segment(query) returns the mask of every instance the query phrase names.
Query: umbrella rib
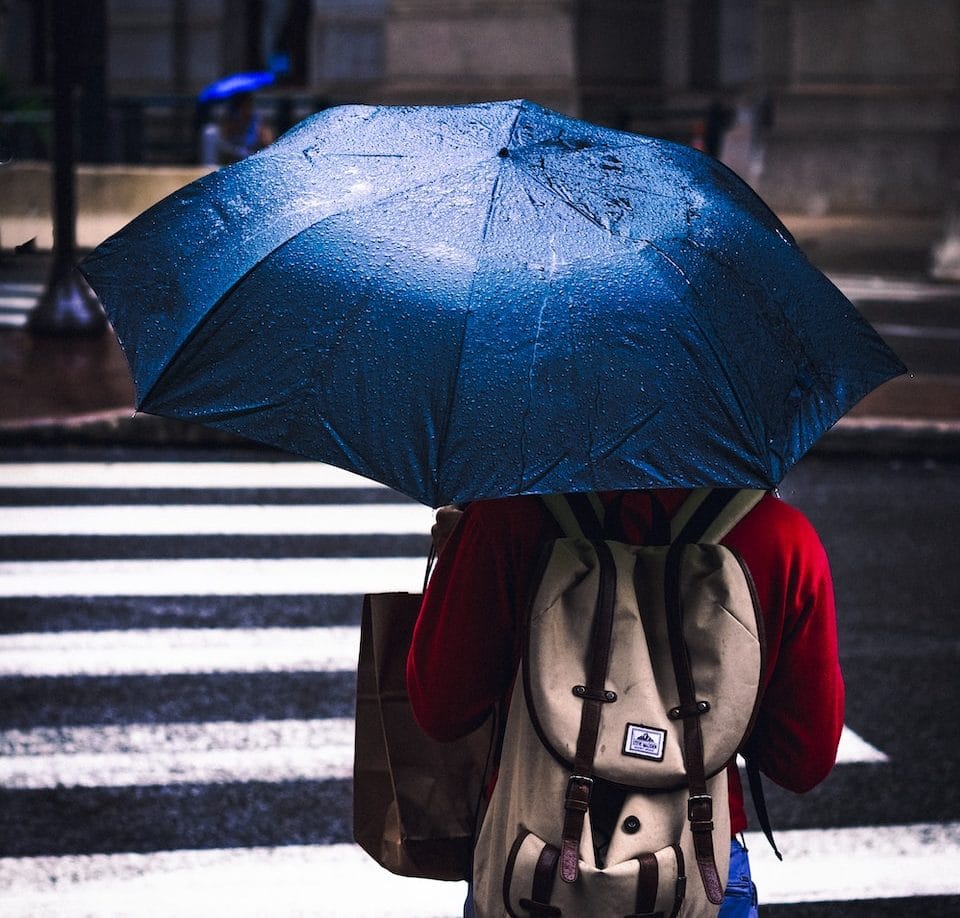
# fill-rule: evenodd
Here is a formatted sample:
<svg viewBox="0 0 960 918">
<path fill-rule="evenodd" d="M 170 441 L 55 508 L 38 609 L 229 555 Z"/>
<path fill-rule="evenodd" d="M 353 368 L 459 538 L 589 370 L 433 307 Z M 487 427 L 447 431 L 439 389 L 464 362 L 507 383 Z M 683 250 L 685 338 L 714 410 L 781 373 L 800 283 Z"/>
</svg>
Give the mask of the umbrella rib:
<svg viewBox="0 0 960 918">
<path fill-rule="evenodd" d="M 138 407 L 143 407 L 168 371 L 206 323 L 213 312 L 235 292 L 261 265 L 265 257 L 272 257 L 294 242 L 299 235 L 321 225 L 327 221 L 369 207 L 378 207 L 396 198 L 400 198 L 438 182 L 443 183 L 451 181 L 468 170 L 476 167 L 481 160 L 480 160 L 439 176 L 435 176 L 426 181 L 399 189 L 381 197 L 366 200 L 362 206 L 343 207 L 299 228 L 296 233 L 271 250 L 262 258 L 247 268 L 206 308 L 202 318 L 198 321 L 170 355 L 161 371 L 150 385 L 146 392 L 138 399 Z"/>
<path fill-rule="evenodd" d="M 403 159 L 414 158 L 410 154 L 398 153 L 362 153 L 358 152 L 350 153 L 333 151 L 335 152 L 324 152 L 320 154 L 323 158 L 333 159 L 338 158 L 386 159 Z M 310 160 L 309 154 L 311 150 L 305 149 L 302 154 Z"/>
<path fill-rule="evenodd" d="M 463 357 L 469 322 L 473 311 L 474 293 L 477 281 L 477 272 L 475 271 L 470 284 L 470 288 L 467 298 L 467 307 L 462 326 L 460 338 L 457 346 L 456 369 L 453 379 L 447 410 L 444 415 L 436 457 L 436 468 L 434 472 L 434 494 L 439 493 L 438 473 L 443 463 L 452 415 L 463 364 Z M 499 173 L 491 189 L 490 201 L 479 240 L 477 261 L 478 267 L 482 260 L 484 247 L 501 181 Z"/>
<path fill-rule="evenodd" d="M 259 257 L 256 262 L 242 272 L 205 310 L 203 316 L 172 352 L 161 370 L 147 389 L 138 399 L 138 408 L 143 408 L 180 356 L 207 322 L 210 316 L 260 265 L 263 259 Z M 489 154 L 489 150 L 478 147 L 478 156 L 474 161 L 438 176 L 394 191 L 381 197 L 365 201 L 363 207 L 380 206 L 396 198 L 401 198 L 437 182 L 445 183 L 482 163 Z M 331 219 L 362 208 L 343 206 L 299 228 L 296 234 L 269 251 L 266 257 L 272 256 L 289 244 L 300 234 L 308 231 Z M 341 158 L 352 156 L 363 158 L 378 157 L 409 158 L 403 154 L 323 153 Z M 509 137 L 513 137 L 523 106 L 518 106 L 509 130 Z M 493 203 L 492 195 L 484 228 L 485 236 Z M 442 133 L 430 131 L 447 140 Z M 467 148 L 467 144 L 459 144 L 460 148 Z M 495 184 L 493 194 L 497 193 Z"/>
<path fill-rule="evenodd" d="M 664 409 L 659 405 L 652 408 L 618 437 L 617 439 L 604 444 L 598 452 L 595 447 L 591 446 L 591 458 L 595 461 L 601 462 L 609 458 L 629 440 L 650 424 Z"/>
<path fill-rule="evenodd" d="M 817 364 L 812 358 L 805 340 L 799 333 L 794 323 L 787 314 L 781 300 L 774 300 L 783 325 L 788 329 L 797 352 L 801 355 L 804 368 L 822 384 L 826 382 Z M 757 289 L 757 297 L 769 302 L 769 298 L 764 296 L 762 289 L 758 289 L 757 283 L 740 271 L 727 260 L 721 258 L 718 251 L 711 250 L 694 240 L 690 240 L 691 244 L 702 252 L 704 256 L 711 260 L 736 276 L 737 280 L 742 284 Z M 779 429 L 777 435 L 783 432 Z"/>
<path fill-rule="evenodd" d="M 447 447 L 448 436 L 463 363 L 463 357 L 469 320 L 473 312 L 474 294 L 477 281 L 477 270 L 471 279 L 470 288 L 467 298 L 467 307 L 457 348 L 456 367 L 448 403 L 448 408 L 444 415 L 436 456 L 436 467 L 433 471 L 434 478 L 433 489 L 435 495 L 440 492 L 439 473 Z M 490 192 L 490 196 L 478 246 L 477 265 L 479 266 L 483 259 L 486 241 L 499 193 L 503 168 L 505 163 L 510 162 L 509 158 L 503 158 Z M 519 105 L 508 133 L 507 146 L 512 142 L 523 107 Z"/>
<path fill-rule="evenodd" d="M 666 191 L 658 191 L 648 186 L 644 186 L 623 181 L 618 181 L 617 188 L 633 191 L 652 197 L 662 198 L 668 200 L 684 200 L 684 196 Z M 551 171 L 561 176 L 576 178 L 582 177 L 575 172 L 571 172 L 563 162 L 551 162 Z M 608 152 L 631 149 L 633 145 L 625 144 L 620 146 L 606 148 Z M 570 154 L 571 158 L 575 158 L 577 154 Z M 533 173 L 526 170 L 531 176 Z"/>
<path fill-rule="evenodd" d="M 569 198 L 561 194 L 553 187 L 549 183 L 545 182 L 534 173 L 527 169 L 523 169 L 524 173 L 530 177 L 536 183 L 547 190 L 559 200 L 568 206 L 589 221 L 607 233 L 613 235 L 610 227 L 606 226 L 588 211 Z"/>
<path fill-rule="evenodd" d="M 728 261 L 721 258 L 719 252 L 709 249 L 691 238 L 690 243 L 701 251 L 705 257 L 720 265 L 725 269 L 735 275 L 738 281 L 746 286 L 757 288 L 757 283 L 748 276 L 739 271 L 735 266 Z M 776 301 L 783 324 L 789 329 L 797 347 L 803 355 L 805 365 L 811 368 L 816 364 L 811 360 L 806 343 L 787 314 L 781 301 Z M 762 291 L 758 289 L 758 296 L 762 296 Z M 769 298 L 763 297 L 764 301 Z"/>
<path fill-rule="evenodd" d="M 571 200 L 558 193 L 558 191 L 542 180 L 535 174 L 528 169 L 523 168 L 522 161 L 514 157 L 510 157 L 516 167 L 520 169 L 534 181 L 549 191 L 555 196 L 588 220 L 610 234 L 610 228 L 606 227 L 591 214 L 583 208 L 578 206 Z M 508 141 L 508 145 L 512 142 L 522 110 L 522 106 L 518 111 L 510 130 Z"/>
<path fill-rule="evenodd" d="M 751 429 L 751 436 L 754 441 L 755 445 L 762 444 L 762 439 L 751 423 L 751 418 L 761 416 L 760 412 L 753 410 L 747 411 L 738 388 L 730 376 L 726 362 L 714 343 L 712 336 L 706 334 L 702 324 L 692 310 L 688 310 L 694 323 L 705 333 L 701 336 L 704 342 L 708 344 L 716 365 L 723 377 L 727 382 L 728 389 L 732 394 L 741 408 L 741 421 L 747 423 Z M 654 244 L 650 242 L 651 248 L 679 274 L 693 295 L 698 301 L 702 301 L 700 292 L 679 264 L 664 251 Z M 719 399 L 720 405 L 736 428 L 740 426 L 737 420 L 726 407 L 727 403 L 724 399 Z"/>
<path fill-rule="evenodd" d="M 520 166 L 525 175 L 529 176 L 533 181 L 548 191 L 558 200 L 565 204 L 588 221 L 604 231 L 608 235 L 624 240 L 642 247 L 651 243 L 645 238 L 638 239 L 615 231 L 613 227 L 605 224 L 588 210 L 570 198 L 563 195 L 555 188 L 540 178 L 532 171 Z"/>
<path fill-rule="evenodd" d="M 533 412 L 534 392 L 534 372 L 537 362 L 537 354 L 540 344 L 542 334 L 544 313 L 547 307 L 551 286 L 549 282 L 541 302 L 537 322 L 537 326 L 530 365 L 527 376 L 527 399 L 521 418 L 521 427 L 519 441 L 520 470 L 518 483 L 522 491 L 524 487 L 524 477 L 527 465 L 527 440 L 526 433 L 528 421 Z M 537 480 L 547 474 L 562 461 L 562 456 L 546 470 Z M 536 481 L 528 483 L 532 485 Z"/>
</svg>

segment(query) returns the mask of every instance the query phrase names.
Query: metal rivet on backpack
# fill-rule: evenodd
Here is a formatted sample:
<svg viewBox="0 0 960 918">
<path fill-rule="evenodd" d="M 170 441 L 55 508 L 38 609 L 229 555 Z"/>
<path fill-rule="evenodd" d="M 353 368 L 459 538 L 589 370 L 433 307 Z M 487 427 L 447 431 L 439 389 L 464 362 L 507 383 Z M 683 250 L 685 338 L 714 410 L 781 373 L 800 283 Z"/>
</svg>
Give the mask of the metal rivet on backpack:
<svg viewBox="0 0 960 918">
<path fill-rule="evenodd" d="M 625 833 L 634 834 L 640 829 L 641 824 L 639 819 L 635 816 L 632 815 L 625 818 L 622 824 L 622 829 Z"/>
<path fill-rule="evenodd" d="M 581 697 L 585 694 L 586 690 L 586 686 L 582 685 L 575 685 L 572 690 L 574 695 Z"/>
</svg>

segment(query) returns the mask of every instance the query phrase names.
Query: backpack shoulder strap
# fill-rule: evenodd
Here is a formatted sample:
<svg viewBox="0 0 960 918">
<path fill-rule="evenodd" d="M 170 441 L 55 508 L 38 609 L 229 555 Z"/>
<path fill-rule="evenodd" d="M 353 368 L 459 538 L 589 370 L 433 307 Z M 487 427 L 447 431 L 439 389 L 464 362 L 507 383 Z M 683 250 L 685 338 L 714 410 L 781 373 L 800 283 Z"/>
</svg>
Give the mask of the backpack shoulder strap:
<svg viewBox="0 0 960 918">
<path fill-rule="evenodd" d="M 585 538 L 595 542 L 604 539 L 604 507 L 596 493 L 580 494 L 559 494 L 541 495 L 542 502 L 565 536 L 571 538 Z"/>
<path fill-rule="evenodd" d="M 699 488 L 694 490 L 670 521 L 670 541 L 713 543 L 721 541 L 759 502 L 766 492 L 756 489 Z M 596 493 L 541 495 L 541 501 L 566 537 L 581 538 L 598 541 L 605 537 L 605 508 Z"/>
<path fill-rule="evenodd" d="M 755 489 L 696 489 L 673 518 L 671 525 L 671 538 L 678 544 L 685 542 L 715 543 L 721 541 L 747 513 L 757 505 L 766 492 Z M 748 744 L 744 752 L 752 799 L 760 827 L 778 859 L 784 859 L 774 839 L 764 794 L 762 781 L 756 757 L 752 754 Z"/>
<path fill-rule="evenodd" d="M 671 540 L 685 542 L 716 543 L 722 540 L 759 502 L 766 492 L 759 489 L 700 488 L 693 491 L 671 520 Z"/>
</svg>

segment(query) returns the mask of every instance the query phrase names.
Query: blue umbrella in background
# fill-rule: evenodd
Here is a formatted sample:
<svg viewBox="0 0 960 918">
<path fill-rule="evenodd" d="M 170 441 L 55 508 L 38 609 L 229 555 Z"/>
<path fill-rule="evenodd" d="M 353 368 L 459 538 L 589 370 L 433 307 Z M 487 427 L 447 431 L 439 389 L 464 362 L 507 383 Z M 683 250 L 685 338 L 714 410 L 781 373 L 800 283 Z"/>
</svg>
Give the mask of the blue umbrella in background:
<svg viewBox="0 0 960 918">
<path fill-rule="evenodd" d="M 663 486 L 774 486 L 824 431 L 873 388 L 905 369 L 844 296 L 805 258 L 782 225 L 750 189 L 721 164 L 686 147 L 591 125 L 520 100 L 458 107 L 343 107 L 325 111 L 296 126 L 266 151 L 193 183 L 152 208 L 93 252 L 81 267 L 107 310 L 132 367 L 141 411 L 200 422 L 358 472 L 432 505 L 505 495 Z"/>
<path fill-rule="evenodd" d="M 214 82 L 205 87 L 198 96 L 198 101 L 202 103 L 210 103 L 223 100 L 241 93 L 253 92 L 273 83 L 276 75 L 268 71 L 254 71 L 238 73 L 225 77 Z"/>
</svg>

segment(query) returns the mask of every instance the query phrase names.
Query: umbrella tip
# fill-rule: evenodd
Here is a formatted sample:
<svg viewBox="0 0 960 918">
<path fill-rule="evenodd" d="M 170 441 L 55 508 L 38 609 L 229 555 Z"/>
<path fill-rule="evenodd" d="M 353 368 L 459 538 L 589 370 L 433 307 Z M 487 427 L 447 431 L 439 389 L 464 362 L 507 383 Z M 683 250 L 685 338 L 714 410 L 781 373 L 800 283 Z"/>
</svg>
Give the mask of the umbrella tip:
<svg viewBox="0 0 960 918">
<path fill-rule="evenodd" d="M 498 156 L 501 158 L 507 158 L 511 155 L 509 151 L 506 147 L 502 147 L 498 152 Z"/>
</svg>

